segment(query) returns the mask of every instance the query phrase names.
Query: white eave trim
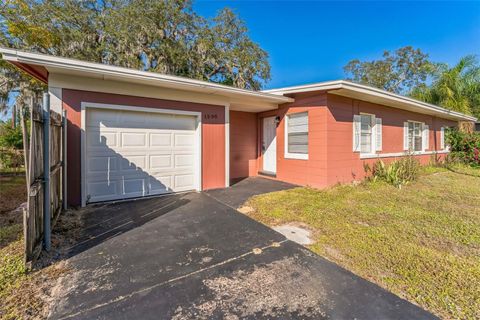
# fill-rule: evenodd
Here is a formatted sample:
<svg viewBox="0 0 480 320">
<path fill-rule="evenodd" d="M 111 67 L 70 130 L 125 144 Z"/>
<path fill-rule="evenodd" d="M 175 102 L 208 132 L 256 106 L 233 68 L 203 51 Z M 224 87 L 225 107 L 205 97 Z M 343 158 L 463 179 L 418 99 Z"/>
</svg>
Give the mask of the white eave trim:
<svg viewBox="0 0 480 320">
<path fill-rule="evenodd" d="M 453 118 L 457 120 L 470 121 L 478 121 L 475 117 L 463 114 L 459 112 L 448 110 L 444 108 L 407 97 L 379 89 L 364 85 L 342 80 L 336 80 L 338 81 L 333 81 L 304 85 L 261 91 L 266 93 L 282 95 L 318 91 L 326 91 L 343 90 L 357 93 L 363 95 L 367 101 L 369 97 L 381 98 L 392 102 L 401 103 L 421 110 L 430 112 L 442 117 Z"/>
<path fill-rule="evenodd" d="M 19 63 L 43 66 L 48 70 L 49 68 L 62 69 L 67 72 L 72 71 L 83 72 L 87 74 L 93 74 L 118 77 L 128 79 L 133 82 L 137 80 L 155 81 L 158 86 L 166 86 L 184 90 L 193 89 L 210 94 L 217 94 L 227 96 L 243 97 L 253 99 L 258 99 L 263 102 L 278 103 L 284 103 L 295 101 L 291 98 L 268 93 L 236 88 L 204 81 L 191 79 L 187 78 L 125 68 L 97 63 L 87 62 L 79 60 L 59 57 L 49 55 L 19 51 L 0 47 L 0 52 L 5 60 Z"/>
</svg>

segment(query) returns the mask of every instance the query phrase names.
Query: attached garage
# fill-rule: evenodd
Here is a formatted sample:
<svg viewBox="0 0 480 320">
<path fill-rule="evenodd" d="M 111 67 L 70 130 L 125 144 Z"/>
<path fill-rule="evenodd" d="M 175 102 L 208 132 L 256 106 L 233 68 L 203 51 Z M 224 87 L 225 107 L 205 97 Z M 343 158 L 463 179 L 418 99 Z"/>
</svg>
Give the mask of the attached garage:
<svg viewBox="0 0 480 320">
<path fill-rule="evenodd" d="M 84 126 L 84 134 L 82 141 L 84 164 L 83 173 L 85 202 L 89 203 L 93 202 L 122 199 L 201 189 L 200 184 L 201 177 L 200 166 L 200 129 L 201 122 L 200 113 L 165 109 L 155 109 L 99 104 L 86 104 L 82 105 L 82 114 Z"/>
<path fill-rule="evenodd" d="M 280 104 L 294 102 L 292 98 L 279 95 L 241 89 L 204 81 L 53 56 L 0 48 L 1 57 L 49 86 L 50 109 L 58 113 L 65 112 L 67 121 L 66 156 L 66 198 L 69 206 L 84 206 L 89 203 L 134 198 L 169 193 L 196 190 L 200 191 L 229 186 L 232 172 L 234 178 L 256 173 L 257 139 L 256 113 L 276 109 Z M 237 111 L 246 122 L 235 130 L 236 137 L 232 139 L 235 157 L 231 166 L 230 127 L 230 111 Z M 246 134 L 250 137 L 247 143 L 242 138 L 239 149 L 237 141 Z"/>
</svg>

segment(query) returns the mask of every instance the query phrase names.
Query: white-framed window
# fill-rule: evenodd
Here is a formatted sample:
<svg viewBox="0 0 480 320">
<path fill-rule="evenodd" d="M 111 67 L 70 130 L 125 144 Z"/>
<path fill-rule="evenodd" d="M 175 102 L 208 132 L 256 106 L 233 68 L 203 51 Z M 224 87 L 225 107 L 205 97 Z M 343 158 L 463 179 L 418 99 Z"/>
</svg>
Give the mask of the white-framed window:
<svg viewBox="0 0 480 320">
<path fill-rule="evenodd" d="M 408 121 L 404 123 L 404 150 L 408 150 L 414 152 L 423 152 L 429 149 L 429 137 L 430 133 L 429 130 L 429 126 L 424 123 L 416 121 Z"/>
<path fill-rule="evenodd" d="M 359 115 L 354 115 L 353 132 L 353 152 L 359 152 L 362 154 L 374 154 L 378 151 L 382 150 L 382 118 L 376 118 L 375 115 L 363 113 Z"/>
<path fill-rule="evenodd" d="M 302 159 L 308 159 L 308 153 L 309 149 L 308 140 L 308 112 L 300 112 L 286 115 L 285 120 L 285 158 Z"/>
</svg>

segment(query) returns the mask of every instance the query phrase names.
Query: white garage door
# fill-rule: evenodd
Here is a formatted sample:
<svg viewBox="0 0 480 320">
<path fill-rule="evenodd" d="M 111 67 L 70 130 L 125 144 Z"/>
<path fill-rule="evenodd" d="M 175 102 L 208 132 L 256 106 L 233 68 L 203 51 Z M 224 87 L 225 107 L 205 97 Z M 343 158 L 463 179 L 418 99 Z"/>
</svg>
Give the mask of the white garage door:
<svg viewBox="0 0 480 320">
<path fill-rule="evenodd" d="M 86 115 L 86 128 L 85 150 L 86 154 L 85 171 L 86 186 L 85 197 L 86 202 L 93 202 L 128 198 L 198 189 L 199 181 L 198 151 L 199 147 L 196 131 L 196 116 L 144 112 L 87 108 Z"/>
</svg>

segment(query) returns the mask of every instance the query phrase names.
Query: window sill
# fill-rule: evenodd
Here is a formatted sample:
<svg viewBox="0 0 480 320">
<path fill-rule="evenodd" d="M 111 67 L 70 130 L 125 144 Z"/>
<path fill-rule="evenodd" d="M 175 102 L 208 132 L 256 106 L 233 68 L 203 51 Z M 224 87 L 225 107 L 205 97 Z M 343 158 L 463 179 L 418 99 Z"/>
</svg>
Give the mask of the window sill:
<svg viewBox="0 0 480 320">
<path fill-rule="evenodd" d="M 308 154 L 301 154 L 289 153 L 285 153 L 284 158 L 287 159 L 305 160 L 308 160 Z"/>
<path fill-rule="evenodd" d="M 401 152 L 399 153 L 393 153 L 365 154 L 360 154 L 360 159 L 370 159 L 381 158 L 396 157 L 400 157 L 410 155 L 406 152 Z M 410 153 L 412 155 L 425 155 L 440 154 L 444 154 L 449 153 L 449 150 L 442 150 L 438 151 L 426 151 L 416 152 Z"/>
</svg>

